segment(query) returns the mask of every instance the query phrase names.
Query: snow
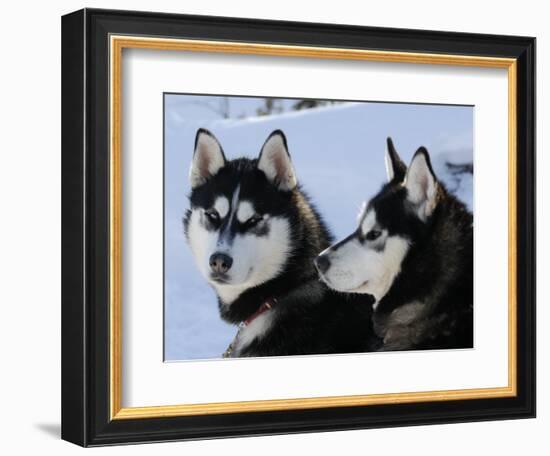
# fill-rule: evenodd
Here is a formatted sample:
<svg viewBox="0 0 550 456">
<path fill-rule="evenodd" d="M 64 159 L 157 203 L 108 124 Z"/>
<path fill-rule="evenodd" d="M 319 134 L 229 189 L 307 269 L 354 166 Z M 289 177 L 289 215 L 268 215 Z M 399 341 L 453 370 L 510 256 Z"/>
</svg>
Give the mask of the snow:
<svg viewBox="0 0 550 456">
<path fill-rule="evenodd" d="M 276 129 L 284 130 L 299 181 L 311 197 L 337 238 L 341 238 L 355 229 L 356 215 L 363 201 L 374 195 L 385 180 L 384 154 L 386 137 L 391 136 L 402 159 L 408 163 L 416 149 L 423 144 L 430 153 L 434 169 L 439 179 L 472 209 L 473 205 L 473 176 L 469 174 L 453 175 L 445 163 L 465 164 L 473 162 L 473 107 L 366 102 L 362 103 L 344 103 L 300 111 L 292 111 L 270 116 L 221 120 L 192 103 L 193 95 L 166 95 L 165 102 L 165 361 L 218 358 L 235 335 L 236 328 L 223 322 L 219 316 L 215 295 L 197 270 L 183 234 L 182 218 L 188 205 L 187 196 L 190 190 L 187 177 L 196 131 L 200 126 L 210 129 L 220 141 L 228 160 L 241 156 L 256 157 L 269 133 Z M 234 97 L 233 109 L 237 111 L 239 99 Z M 252 111 L 248 97 L 246 103 L 248 116 Z"/>
</svg>

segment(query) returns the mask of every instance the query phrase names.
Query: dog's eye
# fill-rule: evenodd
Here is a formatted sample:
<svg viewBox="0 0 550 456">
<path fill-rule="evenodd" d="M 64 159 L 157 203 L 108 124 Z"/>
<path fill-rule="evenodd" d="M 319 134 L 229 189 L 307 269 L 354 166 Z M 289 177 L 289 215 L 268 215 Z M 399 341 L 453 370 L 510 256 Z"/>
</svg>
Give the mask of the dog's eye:
<svg viewBox="0 0 550 456">
<path fill-rule="evenodd" d="M 259 215 L 255 215 L 251 217 L 244 223 L 245 228 L 251 228 L 255 226 L 260 222 L 263 220 L 263 216 Z"/>
<path fill-rule="evenodd" d="M 370 230 L 365 236 L 366 240 L 371 241 L 373 241 L 377 239 L 381 236 L 382 232 L 379 230 Z"/>
<path fill-rule="evenodd" d="M 210 221 L 214 223 L 218 222 L 220 217 L 219 216 L 218 212 L 214 209 L 209 209 L 205 211 L 205 215 L 209 220 Z"/>
</svg>

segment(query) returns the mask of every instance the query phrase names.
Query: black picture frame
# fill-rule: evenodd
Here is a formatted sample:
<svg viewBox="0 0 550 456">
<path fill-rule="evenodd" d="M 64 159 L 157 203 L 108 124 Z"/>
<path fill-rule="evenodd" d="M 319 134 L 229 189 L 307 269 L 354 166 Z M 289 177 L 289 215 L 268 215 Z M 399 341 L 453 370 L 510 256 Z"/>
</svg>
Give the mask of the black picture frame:
<svg viewBox="0 0 550 456">
<path fill-rule="evenodd" d="M 62 17 L 62 438 L 81 446 L 93 446 L 129 443 L 386 427 L 535 417 L 535 87 L 535 38 L 474 34 L 199 16 L 89 9 L 84 9 Z M 357 49 L 513 58 L 517 60 L 517 217 L 517 227 L 517 396 L 513 397 L 275 411 L 117 420 L 110 419 L 109 276 L 109 38 L 112 34 L 263 43 Z"/>
</svg>

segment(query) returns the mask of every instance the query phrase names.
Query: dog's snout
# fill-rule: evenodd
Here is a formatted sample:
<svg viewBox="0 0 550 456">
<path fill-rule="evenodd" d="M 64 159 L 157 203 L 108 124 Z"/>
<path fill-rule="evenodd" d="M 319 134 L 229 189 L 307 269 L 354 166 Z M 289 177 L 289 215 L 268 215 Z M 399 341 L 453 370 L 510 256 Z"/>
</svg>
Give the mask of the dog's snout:
<svg viewBox="0 0 550 456">
<path fill-rule="evenodd" d="M 232 267 L 233 259 L 229 255 L 219 252 L 215 252 L 210 258 L 209 263 L 211 268 L 213 272 L 218 273 L 225 273 Z"/>
<path fill-rule="evenodd" d="M 317 269 L 320 273 L 324 273 L 329 269 L 330 265 L 330 260 L 327 255 L 320 255 L 315 259 L 314 263 Z"/>
</svg>

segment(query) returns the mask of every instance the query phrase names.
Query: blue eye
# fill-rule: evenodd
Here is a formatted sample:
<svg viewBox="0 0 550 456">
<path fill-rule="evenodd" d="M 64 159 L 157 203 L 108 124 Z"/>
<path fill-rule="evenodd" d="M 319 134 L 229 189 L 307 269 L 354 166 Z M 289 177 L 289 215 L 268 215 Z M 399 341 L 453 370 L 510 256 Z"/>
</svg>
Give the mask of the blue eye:
<svg viewBox="0 0 550 456">
<path fill-rule="evenodd" d="M 220 218 L 218 212 L 214 209 L 209 209 L 205 211 L 205 215 L 210 221 L 214 223 L 219 221 Z"/>
<path fill-rule="evenodd" d="M 244 225 L 247 228 L 251 228 L 255 226 L 260 222 L 263 220 L 263 216 L 259 215 L 254 215 L 245 222 Z"/>
<path fill-rule="evenodd" d="M 377 239 L 381 236 L 382 232 L 378 230 L 371 230 L 365 235 L 365 239 L 369 241 L 373 241 Z"/>
</svg>

